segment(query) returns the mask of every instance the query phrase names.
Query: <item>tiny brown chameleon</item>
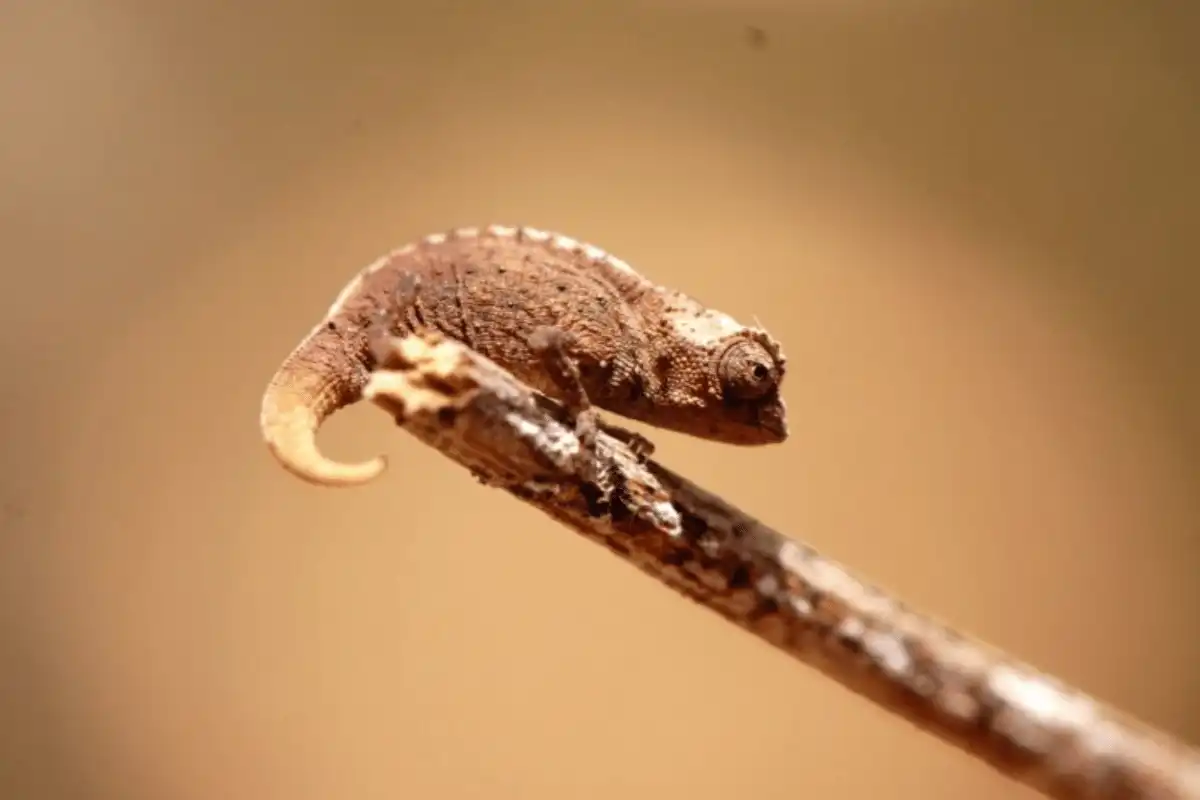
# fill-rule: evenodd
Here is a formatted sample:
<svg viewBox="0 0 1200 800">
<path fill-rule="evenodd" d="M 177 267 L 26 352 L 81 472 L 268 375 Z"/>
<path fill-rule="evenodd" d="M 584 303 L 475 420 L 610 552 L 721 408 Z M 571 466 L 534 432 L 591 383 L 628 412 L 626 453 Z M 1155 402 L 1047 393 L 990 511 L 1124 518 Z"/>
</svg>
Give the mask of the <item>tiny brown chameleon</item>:
<svg viewBox="0 0 1200 800">
<path fill-rule="evenodd" d="M 350 279 L 322 319 L 277 369 L 263 395 L 260 422 L 263 438 L 278 461 L 294 475 L 320 486 L 346 486 L 367 483 L 386 469 L 385 456 L 347 464 L 323 456 L 315 441 L 322 422 L 337 410 L 357 402 L 376 362 L 377 334 L 436 330 L 487 357 L 545 396 L 574 406 L 579 416 L 649 452 L 653 447 L 641 437 L 594 418 L 592 406 L 654 426 L 736 446 L 782 443 L 788 436 L 785 405 L 780 394 L 786 361 L 778 343 L 763 329 L 745 326 L 677 291 L 656 285 L 619 259 L 592 245 L 535 228 L 494 225 L 435 234 L 383 256 Z"/>
</svg>

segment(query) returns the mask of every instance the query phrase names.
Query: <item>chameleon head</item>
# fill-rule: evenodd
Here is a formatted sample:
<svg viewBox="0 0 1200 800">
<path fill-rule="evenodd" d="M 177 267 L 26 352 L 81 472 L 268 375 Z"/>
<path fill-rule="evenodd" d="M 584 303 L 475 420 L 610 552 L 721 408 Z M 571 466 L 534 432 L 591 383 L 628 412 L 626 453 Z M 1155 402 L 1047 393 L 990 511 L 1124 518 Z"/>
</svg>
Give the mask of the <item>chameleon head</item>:
<svg viewBox="0 0 1200 800">
<path fill-rule="evenodd" d="M 720 394 L 721 424 L 714 426 L 716 433 L 730 443 L 751 445 L 782 443 L 788 436 L 786 406 L 781 395 L 781 386 L 786 368 L 786 361 L 777 344 L 762 332 L 748 330 L 744 335 L 732 337 L 719 349 L 712 374 L 714 381 L 713 391 Z"/>
<path fill-rule="evenodd" d="M 661 366 L 665 402 L 652 411 L 651 423 L 705 439 L 736 445 L 760 445 L 781 443 L 788 438 L 786 406 L 781 396 L 781 388 L 786 369 L 786 360 L 778 343 L 762 330 L 741 326 L 724 315 L 712 311 L 686 317 L 676 322 L 676 331 L 686 343 L 667 356 Z"/>
</svg>

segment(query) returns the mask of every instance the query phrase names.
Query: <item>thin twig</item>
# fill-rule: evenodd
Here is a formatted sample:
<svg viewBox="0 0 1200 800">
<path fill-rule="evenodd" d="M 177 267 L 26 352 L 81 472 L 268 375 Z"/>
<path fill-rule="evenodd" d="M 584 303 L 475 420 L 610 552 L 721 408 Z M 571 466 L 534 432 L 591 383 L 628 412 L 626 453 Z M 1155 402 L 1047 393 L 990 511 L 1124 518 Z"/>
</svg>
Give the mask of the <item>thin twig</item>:
<svg viewBox="0 0 1200 800">
<path fill-rule="evenodd" d="M 632 562 L 642 570 L 901 717 L 959 747 L 1008 776 L 1059 800 L 1094 798 L 1200 800 L 1200 753 L 1031 668 L 922 615 L 805 545 L 779 533 L 657 463 L 639 460 L 625 445 L 601 433 L 592 452 L 585 449 L 562 410 L 477 353 L 449 338 L 413 336 L 392 341 L 386 362 L 372 375 L 365 394 L 411 433 L 464 466 L 486 484 L 503 489 Z"/>
</svg>

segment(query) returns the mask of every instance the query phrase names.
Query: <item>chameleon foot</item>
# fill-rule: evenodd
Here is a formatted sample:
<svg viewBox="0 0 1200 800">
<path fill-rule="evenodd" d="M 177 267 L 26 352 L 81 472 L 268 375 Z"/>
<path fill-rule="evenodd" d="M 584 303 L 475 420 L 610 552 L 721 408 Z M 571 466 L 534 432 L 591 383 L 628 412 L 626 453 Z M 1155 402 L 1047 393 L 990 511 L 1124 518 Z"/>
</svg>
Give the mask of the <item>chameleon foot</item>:
<svg viewBox="0 0 1200 800">
<path fill-rule="evenodd" d="M 601 431 L 626 445 L 639 461 L 644 461 L 652 456 L 656 448 L 653 442 L 639 433 L 606 421 L 600 420 L 598 424 Z"/>
</svg>

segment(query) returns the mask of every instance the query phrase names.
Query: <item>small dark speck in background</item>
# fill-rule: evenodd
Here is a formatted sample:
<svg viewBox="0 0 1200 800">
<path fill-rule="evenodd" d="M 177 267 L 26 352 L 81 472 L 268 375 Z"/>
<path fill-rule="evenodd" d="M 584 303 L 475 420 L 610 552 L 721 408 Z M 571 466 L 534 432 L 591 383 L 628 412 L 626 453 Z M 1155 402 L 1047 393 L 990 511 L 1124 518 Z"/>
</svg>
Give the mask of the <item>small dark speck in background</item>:
<svg viewBox="0 0 1200 800">
<path fill-rule="evenodd" d="M 749 47 L 754 50 L 765 50 L 768 44 L 768 35 L 764 29 L 754 26 L 747 26 L 745 33 L 745 38 Z"/>
</svg>

